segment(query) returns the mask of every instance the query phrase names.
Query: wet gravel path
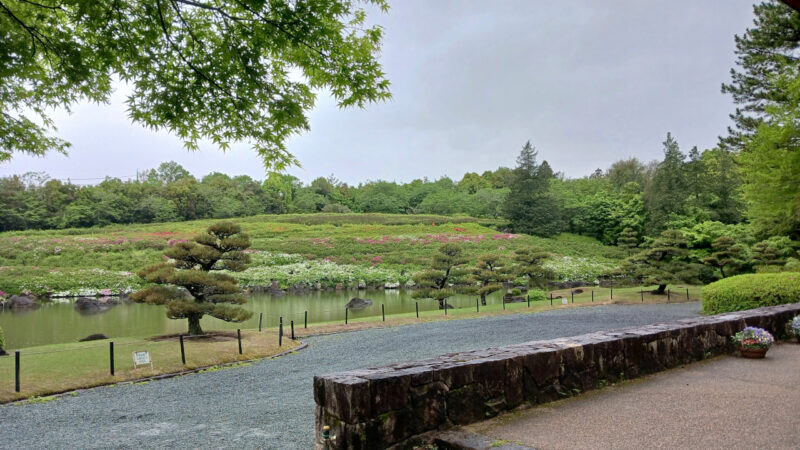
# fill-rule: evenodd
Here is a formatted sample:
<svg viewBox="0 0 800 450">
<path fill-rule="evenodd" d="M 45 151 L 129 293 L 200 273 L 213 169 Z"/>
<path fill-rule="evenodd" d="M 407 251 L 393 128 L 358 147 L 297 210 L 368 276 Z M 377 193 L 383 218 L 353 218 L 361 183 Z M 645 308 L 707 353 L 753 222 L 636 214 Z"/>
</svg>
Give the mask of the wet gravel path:
<svg viewBox="0 0 800 450">
<path fill-rule="evenodd" d="M 382 365 L 404 360 L 428 358 L 445 353 L 505 345 L 533 340 L 571 336 L 594 331 L 627 327 L 674 320 L 699 315 L 700 303 L 664 305 L 601 306 L 550 311 L 542 313 L 425 323 L 385 329 L 377 329 L 308 338 L 309 348 L 275 360 L 266 360 L 244 367 L 191 375 L 137 385 L 97 388 L 74 397 L 67 396 L 48 403 L 0 407 L 0 448 L 254 448 L 307 449 L 313 447 L 313 410 L 312 377 L 317 374 Z"/>
</svg>

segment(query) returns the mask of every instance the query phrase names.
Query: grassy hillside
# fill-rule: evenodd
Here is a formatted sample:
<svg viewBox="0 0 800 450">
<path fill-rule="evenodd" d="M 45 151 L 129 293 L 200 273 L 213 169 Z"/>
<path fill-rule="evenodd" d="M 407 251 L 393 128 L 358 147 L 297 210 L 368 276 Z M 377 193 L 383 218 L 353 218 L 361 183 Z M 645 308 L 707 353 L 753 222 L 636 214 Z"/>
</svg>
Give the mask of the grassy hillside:
<svg viewBox="0 0 800 450">
<path fill-rule="evenodd" d="M 555 254 L 548 264 L 556 271 L 560 280 L 594 280 L 598 275 L 609 272 L 624 255 L 618 248 L 605 246 L 590 238 L 566 234 L 550 239 L 503 233 L 492 228 L 494 222 L 464 217 L 369 214 L 316 214 L 306 215 L 255 216 L 236 220 L 251 237 L 253 264 L 249 270 L 238 275 L 245 286 L 267 285 L 273 277 L 285 286 L 301 283 L 365 283 L 406 282 L 412 274 L 425 266 L 433 252 L 444 242 L 462 243 L 471 260 L 484 253 L 495 253 L 510 257 L 514 249 L 530 245 L 541 247 Z M 196 221 L 83 229 L 14 232 L 0 233 L 0 290 L 11 293 L 27 290 L 39 294 L 63 295 L 89 294 L 106 288 L 116 292 L 136 288 L 141 282 L 134 273 L 143 266 L 161 260 L 163 250 L 176 242 L 190 238 L 214 221 Z"/>
</svg>

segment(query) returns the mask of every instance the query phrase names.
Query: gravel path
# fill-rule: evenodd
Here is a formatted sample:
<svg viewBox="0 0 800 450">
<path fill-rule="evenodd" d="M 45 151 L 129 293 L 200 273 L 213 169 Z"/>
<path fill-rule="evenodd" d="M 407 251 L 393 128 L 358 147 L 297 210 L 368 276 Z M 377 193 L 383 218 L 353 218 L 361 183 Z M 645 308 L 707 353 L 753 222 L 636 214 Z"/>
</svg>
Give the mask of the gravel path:
<svg viewBox="0 0 800 450">
<path fill-rule="evenodd" d="M 265 360 L 246 367 L 191 375 L 137 385 L 97 388 L 74 397 L 65 397 L 48 403 L 0 407 L 0 448 L 180 448 L 215 447 L 305 449 L 313 447 L 313 407 L 312 376 L 317 374 L 382 365 L 403 360 L 428 358 L 445 353 L 512 344 L 533 340 L 571 336 L 594 331 L 655 323 L 696 316 L 701 308 L 698 302 L 666 305 L 602 306 L 558 310 L 549 312 L 429 323 L 308 338 L 309 347 L 295 354 L 273 360 Z"/>
</svg>

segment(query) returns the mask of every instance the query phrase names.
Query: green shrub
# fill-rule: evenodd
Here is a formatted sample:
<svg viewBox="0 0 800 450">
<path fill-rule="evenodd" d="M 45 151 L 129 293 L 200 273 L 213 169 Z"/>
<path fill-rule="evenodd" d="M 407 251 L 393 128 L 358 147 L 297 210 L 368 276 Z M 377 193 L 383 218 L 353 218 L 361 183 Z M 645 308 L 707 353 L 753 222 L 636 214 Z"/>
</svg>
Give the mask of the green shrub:
<svg viewBox="0 0 800 450">
<path fill-rule="evenodd" d="M 521 289 L 515 288 L 511 290 L 511 294 L 514 296 L 520 296 L 522 293 Z"/>
<path fill-rule="evenodd" d="M 703 312 L 712 314 L 750 309 L 758 307 L 800 302 L 800 273 L 784 272 L 782 273 L 764 273 L 740 275 L 724 279 L 705 286 L 702 291 Z"/>
<path fill-rule="evenodd" d="M 5 343 L 4 334 L 1 326 L 0 328 L 0 350 L 4 350 L 5 348 Z"/>
<path fill-rule="evenodd" d="M 528 291 L 528 296 L 531 302 L 532 301 L 543 301 L 547 300 L 547 296 L 545 291 L 537 289 L 532 289 Z"/>
</svg>

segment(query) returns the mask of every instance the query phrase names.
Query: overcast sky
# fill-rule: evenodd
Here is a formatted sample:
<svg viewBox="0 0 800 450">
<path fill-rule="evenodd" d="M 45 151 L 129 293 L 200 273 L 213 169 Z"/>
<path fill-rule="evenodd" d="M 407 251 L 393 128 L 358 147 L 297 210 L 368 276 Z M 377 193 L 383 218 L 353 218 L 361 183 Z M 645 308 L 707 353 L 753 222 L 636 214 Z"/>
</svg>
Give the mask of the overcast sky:
<svg viewBox="0 0 800 450">
<path fill-rule="evenodd" d="M 373 15 L 371 20 L 384 26 L 386 33 L 381 59 L 392 83 L 393 100 L 361 110 L 341 110 L 323 93 L 311 115 L 311 131 L 291 139 L 288 146 L 304 166 L 287 171 L 305 181 L 332 174 L 350 184 L 379 179 L 406 182 L 415 178 L 449 176 L 458 180 L 465 172 L 491 170 L 501 166 L 513 167 L 521 146 L 529 139 L 554 169 L 572 177 L 584 176 L 619 159 L 635 156 L 645 161 L 660 157 L 665 134 L 671 130 L 685 152 L 695 145 L 702 149 L 713 147 L 730 122 L 731 100 L 719 91 L 735 61 L 733 37 L 752 25 L 752 0 L 630 1 L 462 0 L 392 0 L 390 13 Z M 0 166 L 0 175 L 42 170 L 54 177 L 86 183 L 103 176 L 127 177 L 172 159 L 199 176 L 215 171 L 263 179 L 266 171 L 257 155 L 245 145 L 235 145 L 225 154 L 209 143 L 198 152 L 187 152 L 178 139 L 165 132 L 153 132 L 130 122 L 124 108 L 125 86 L 120 86 L 109 105 L 77 104 L 71 115 L 59 111 L 54 116 L 61 136 L 73 143 L 69 157 L 52 154 L 43 159 L 19 156 Z"/>
</svg>

